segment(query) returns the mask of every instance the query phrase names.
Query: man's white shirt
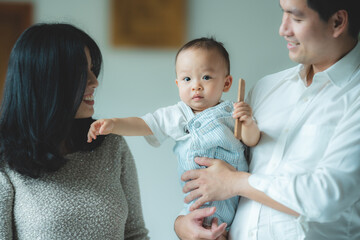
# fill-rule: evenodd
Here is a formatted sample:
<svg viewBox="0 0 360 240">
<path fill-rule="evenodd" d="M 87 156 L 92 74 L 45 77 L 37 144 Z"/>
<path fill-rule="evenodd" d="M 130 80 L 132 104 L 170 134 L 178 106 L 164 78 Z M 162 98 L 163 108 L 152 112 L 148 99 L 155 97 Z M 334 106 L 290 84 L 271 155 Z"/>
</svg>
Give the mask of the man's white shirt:
<svg viewBox="0 0 360 240">
<path fill-rule="evenodd" d="M 248 95 L 247 101 L 252 107 L 254 116 L 262 133 L 260 143 L 251 150 L 251 158 L 249 183 L 253 187 L 265 193 L 270 197 L 300 214 L 298 218 L 279 212 L 254 201 L 242 197 L 230 233 L 230 239 L 306 239 L 316 240 L 325 239 L 360 239 L 360 43 L 353 50 L 325 71 L 315 74 L 312 84 L 307 87 L 305 83 L 308 70 L 306 66 L 302 65 L 274 74 L 267 76 L 260 80 Z"/>
</svg>

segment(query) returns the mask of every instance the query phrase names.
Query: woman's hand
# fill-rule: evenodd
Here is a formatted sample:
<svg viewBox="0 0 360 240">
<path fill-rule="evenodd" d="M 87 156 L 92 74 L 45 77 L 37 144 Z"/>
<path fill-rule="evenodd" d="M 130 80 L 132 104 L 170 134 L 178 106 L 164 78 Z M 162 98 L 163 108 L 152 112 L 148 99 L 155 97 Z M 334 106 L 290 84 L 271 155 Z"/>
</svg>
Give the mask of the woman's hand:
<svg viewBox="0 0 360 240">
<path fill-rule="evenodd" d="M 185 193 L 190 192 L 185 198 L 185 202 L 188 203 L 195 199 L 197 199 L 194 204 L 190 208 L 191 211 L 198 208 L 206 202 L 224 200 L 232 197 L 238 195 L 239 181 L 245 179 L 240 177 L 240 174 L 245 174 L 247 178 L 246 172 L 238 172 L 235 168 L 223 161 L 216 159 L 212 159 L 203 157 L 195 158 L 195 162 L 203 166 L 207 166 L 207 168 L 203 169 L 190 170 L 184 173 L 181 178 L 184 181 L 189 181 L 184 185 L 183 190 Z"/>
<path fill-rule="evenodd" d="M 226 240 L 227 233 L 226 233 L 225 229 L 227 225 L 224 223 L 218 226 L 218 223 L 216 218 L 213 219 L 212 226 L 209 228 L 203 228 L 203 221 L 205 217 L 209 217 L 215 213 L 216 209 L 215 207 L 210 207 L 212 208 L 208 208 L 198 209 L 193 211 L 186 215 L 179 216 L 175 222 L 175 231 L 179 238 L 183 240 Z"/>
</svg>

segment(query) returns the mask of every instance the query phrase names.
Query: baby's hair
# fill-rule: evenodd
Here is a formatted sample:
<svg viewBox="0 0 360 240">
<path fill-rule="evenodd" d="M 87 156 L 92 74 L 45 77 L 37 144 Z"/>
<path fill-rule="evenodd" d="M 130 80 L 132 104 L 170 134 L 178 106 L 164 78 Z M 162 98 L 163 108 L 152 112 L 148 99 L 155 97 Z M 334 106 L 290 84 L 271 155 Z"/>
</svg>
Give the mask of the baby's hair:
<svg viewBox="0 0 360 240">
<path fill-rule="evenodd" d="M 214 37 L 207 38 L 205 37 L 201 37 L 203 38 L 198 38 L 190 41 L 188 42 L 179 49 L 176 55 L 175 60 L 175 65 L 180 52 L 192 48 L 198 49 L 197 48 L 203 49 L 210 50 L 214 49 L 218 51 L 223 58 L 227 67 L 227 75 L 231 74 L 230 73 L 230 64 L 229 55 L 227 51 L 224 47 L 223 43 L 216 41 Z"/>
</svg>

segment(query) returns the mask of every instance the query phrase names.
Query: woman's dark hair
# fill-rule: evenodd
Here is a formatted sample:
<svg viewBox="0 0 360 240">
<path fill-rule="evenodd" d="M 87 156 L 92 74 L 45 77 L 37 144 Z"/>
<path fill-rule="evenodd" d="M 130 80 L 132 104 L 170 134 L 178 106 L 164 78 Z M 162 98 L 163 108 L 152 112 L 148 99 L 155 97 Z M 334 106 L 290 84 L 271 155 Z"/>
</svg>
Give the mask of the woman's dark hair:
<svg viewBox="0 0 360 240">
<path fill-rule="evenodd" d="M 188 42 L 179 49 L 176 55 L 175 60 L 175 64 L 176 62 L 179 54 L 183 51 L 190 48 L 198 48 L 210 50 L 214 49 L 220 53 L 224 60 L 227 68 L 227 75 L 231 74 L 230 73 L 230 64 L 229 55 L 223 44 L 223 43 L 217 41 L 212 37 L 208 38 L 204 37 L 196 39 L 195 39 Z"/>
<path fill-rule="evenodd" d="M 101 144 L 102 137 L 92 144 L 86 142 L 87 131 L 93 119 L 75 119 L 75 115 L 82 101 L 87 82 L 87 71 L 88 65 L 85 53 L 85 46 L 89 49 L 92 61 L 92 70 L 96 77 L 99 75 L 102 63 L 101 53 L 96 43 L 86 33 L 71 25 L 56 23 L 54 24 L 40 24 L 34 25 L 24 31 L 15 44 L 10 56 L 6 78 L 3 101 L 0 110 L 0 151 L 1 161 L 5 160 L 11 168 L 22 174 L 35 178 L 41 176 L 42 173 L 56 171 L 66 163 L 64 156 L 64 148 L 68 151 L 91 150 Z"/>
<path fill-rule="evenodd" d="M 360 28 L 360 15 L 359 0 L 307 0 L 307 5 L 312 9 L 317 12 L 322 20 L 328 21 L 331 16 L 335 13 L 340 10 L 344 10 L 348 12 L 349 26 L 349 30 L 348 28 L 349 33 L 353 38 L 357 39 L 359 34 Z"/>
</svg>

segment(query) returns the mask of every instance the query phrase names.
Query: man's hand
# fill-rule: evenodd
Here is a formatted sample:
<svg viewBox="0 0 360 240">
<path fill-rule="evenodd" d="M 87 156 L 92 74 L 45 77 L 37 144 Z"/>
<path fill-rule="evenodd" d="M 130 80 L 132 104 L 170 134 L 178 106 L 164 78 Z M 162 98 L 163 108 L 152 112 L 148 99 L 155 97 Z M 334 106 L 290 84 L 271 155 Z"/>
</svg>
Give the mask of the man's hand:
<svg viewBox="0 0 360 240">
<path fill-rule="evenodd" d="M 213 219 L 212 226 L 209 228 L 204 228 L 202 224 L 205 217 L 209 217 L 215 213 L 216 209 L 214 206 L 210 208 L 206 208 L 200 209 L 195 210 L 184 216 L 184 215 L 178 217 L 175 222 L 175 231 L 179 238 L 183 240 L 226 240 L 227 233 L 226 233 L 225 229 L 227 225 L 224 223 L 218 226 L 218 222 L 216 218 Z"/>
<path fill-rule="evenodd" d="M 235 168 L 223 161 L 216 159 L 212 159 L 203 157 L 195 158 L 195 162 L 203 166 L 207 166 L 207 168 L 203 169 L 190 170 L 184 173 L 181 177 L 182 181 L 188 181 L 183 188 L 184 193 L 190 192 L 185 198 L 185 202 L 188 203 L 195 199 L 197 199 L 193 205 L 190 208 L 191 211 L 198 208 L 207 202 L 214 201 L 224 200 L 232 197 L 237 195 L 236 187 L 238 187 L 237 184 L 239 178 L 237 175 L 241 172 L 237 172 Z"/>
</svg>

